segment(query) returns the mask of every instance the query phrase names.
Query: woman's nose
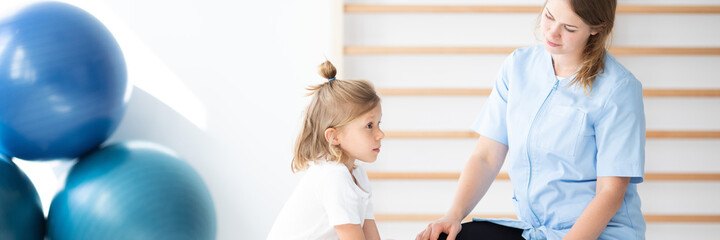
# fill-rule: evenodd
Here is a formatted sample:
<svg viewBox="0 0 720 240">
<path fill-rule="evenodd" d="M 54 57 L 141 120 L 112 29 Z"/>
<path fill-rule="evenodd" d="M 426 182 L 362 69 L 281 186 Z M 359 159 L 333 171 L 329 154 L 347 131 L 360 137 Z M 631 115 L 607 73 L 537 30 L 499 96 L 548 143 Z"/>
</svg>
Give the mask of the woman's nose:
<svg viewBox="0 0 720 240">
<path fill-rule="evenodd" d="M 553 39 L 557 39 L 559 35 L 560 31 L 560 24 L 551 24 L 548 29 L 547 32 Z"/>
</svg>

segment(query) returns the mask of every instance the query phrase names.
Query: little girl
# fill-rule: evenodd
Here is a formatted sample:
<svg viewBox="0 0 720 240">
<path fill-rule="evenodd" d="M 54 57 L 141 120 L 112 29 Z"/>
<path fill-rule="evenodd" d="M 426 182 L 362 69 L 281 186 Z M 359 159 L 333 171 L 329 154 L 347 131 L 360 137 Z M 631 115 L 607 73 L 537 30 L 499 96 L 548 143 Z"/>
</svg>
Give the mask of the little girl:
<svg viewBox="0 0 720 240">
<path fill-rule="evenodd" d="M 371 83 L 360 80 L 340 80 L 335 78 L 336 68 L 327 60 L 320 65 L 320 74 L 328 81 L 308 88 L 313 96 L 305 114 L 301 131 L 296 141 L 292 163 L 293 172 L 306 170 L 305 174 L 284 206 L 271 229 L 268 240 L 309 239 L 381 239 L 374 220 L 369 181 L 365 172 L 361 167 L 355 165 L 355 160 L 370 163 L 376 160 L 384 134 L 379 127 L 382 115 L 380 101 Z"/>
</svg>

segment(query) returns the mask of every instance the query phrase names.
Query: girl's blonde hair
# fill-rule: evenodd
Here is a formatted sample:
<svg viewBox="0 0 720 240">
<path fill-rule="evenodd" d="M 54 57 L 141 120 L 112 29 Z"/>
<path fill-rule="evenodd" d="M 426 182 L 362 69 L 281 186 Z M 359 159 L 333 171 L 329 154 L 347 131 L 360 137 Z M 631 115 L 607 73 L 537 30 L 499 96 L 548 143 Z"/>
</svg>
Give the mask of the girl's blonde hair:
<svg viewBox="0 0 720 240">
<path fill-rule="evenodd" d="M 326 61 L 319 66 L 319 74 L 328 81 L 324 83 L 308 87 L 307 90 L 311 91 L 307 96 L 313 96 L 305 112 L 301 129 L 294 146 L 294 155 L 291 166 L 293 172 L 301 171 L 309 167 L 308 163 L 321 159 L 347 164 L 355 159 L 349 159 L 338 146 L 333 146 L 325 138 L 325 130 L 329 128 L 339 128 L 376 107 L 379 103 L 380 99 L 371 83 L 363 80 L 345 80 L 335 79 L 337 71 L 330 61 Z"/>
<path fill-rule="evenodd" d="M 582 53 L 582 64 L 575 77 L 569 84 L 573 85 L 577 84 L 584 89 L 585 93 L 589 95 L 592 90 L 592 85 L 595 80 L 604 70 L 604 60 L 607 50 L 611 43 L 611 35 L 614 24 L 617 0 L 567 0 L 574 11 L 584 22 L 590 26 L 593 31 L 597 31 L 597 34 L 590 36 Z M 540 23 L 543 13 L 541 12 L 536 25 L 538 28 Z"/>
</svg>

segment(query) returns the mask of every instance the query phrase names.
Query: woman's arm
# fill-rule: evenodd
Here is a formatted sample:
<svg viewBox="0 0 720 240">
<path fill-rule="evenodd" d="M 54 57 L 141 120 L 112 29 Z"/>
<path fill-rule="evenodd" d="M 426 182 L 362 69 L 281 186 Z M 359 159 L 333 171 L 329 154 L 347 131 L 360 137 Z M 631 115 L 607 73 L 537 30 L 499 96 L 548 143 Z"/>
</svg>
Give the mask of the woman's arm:
<svg viewBox="0 0 720 240">
<path fill-rule="evenodd" d="M 366 239 L 369 240 L 379 240 L 381 239 L 375 222 L 373 219 L 365 219 L 363 226 L 363 231 Z"/>
<path fill-rule="evenodd" d="M 446 216 L 461 220 L 470 213 L 487 191 L 499 172 L 505 159 L 508 150 L 507 146 L 489 138 L 481 136 L 471 157 L 464 168 L 460 176 L 458 186 L 453 203 Z"/>
<path fill-rule="evenodd" d="M 361 224 L 344 224 L 340 225 L 335 225 L 334 228 L 340 240 L 366 240 L 365 235 L 363 231 L 363 228 L 359 225 Z"/>
<path fill-rule="evenodd" d="M 417 235 L 416 239 L 426 240 L 427 239 L 436 240 L 442 231 L 449 234 L 447 240 L 454 240 L 461 227 L 460 223 L 470 212 L 477 204 L 487 191 L 498 173 L 505 159 L 508 149 L 506 145 L 481 135 L 474 151 L 463 170 L 460 176 L 456 193 L 451 207 L 444 217 L 428 225 L 427 229 Z"/>
<path fill-rule="evenodd" d="M 613 216 L 615 215 L 622 204 L 625 193 L 630 181 L 630 177 L 598 177 L 596 188 L 596 196 L 585 209 L 568 233 L 563 239 L 569 240 L 572 239 L 597 239 L 603 231 Z"/>
</svg>

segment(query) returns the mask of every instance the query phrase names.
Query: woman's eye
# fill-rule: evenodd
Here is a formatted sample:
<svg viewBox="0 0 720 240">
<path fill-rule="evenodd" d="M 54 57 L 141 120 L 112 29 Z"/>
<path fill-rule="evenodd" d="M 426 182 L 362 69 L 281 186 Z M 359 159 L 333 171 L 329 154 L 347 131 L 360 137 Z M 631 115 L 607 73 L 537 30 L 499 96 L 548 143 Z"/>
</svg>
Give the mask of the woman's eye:
<svg viewBox="0 0 720 240">
<path fill-rule="evenodd" d="M 573 30 L 566 28 L 565 28 L 568 32 L 572 33 L 576 31 L 577 30 Z"/>
<path fill-rule="evenodd" d="M 546 15 L 546 18 L 552 20 L 552 18 L 548 15 L 546 13 L 545 17 Z"/>
</svg>

